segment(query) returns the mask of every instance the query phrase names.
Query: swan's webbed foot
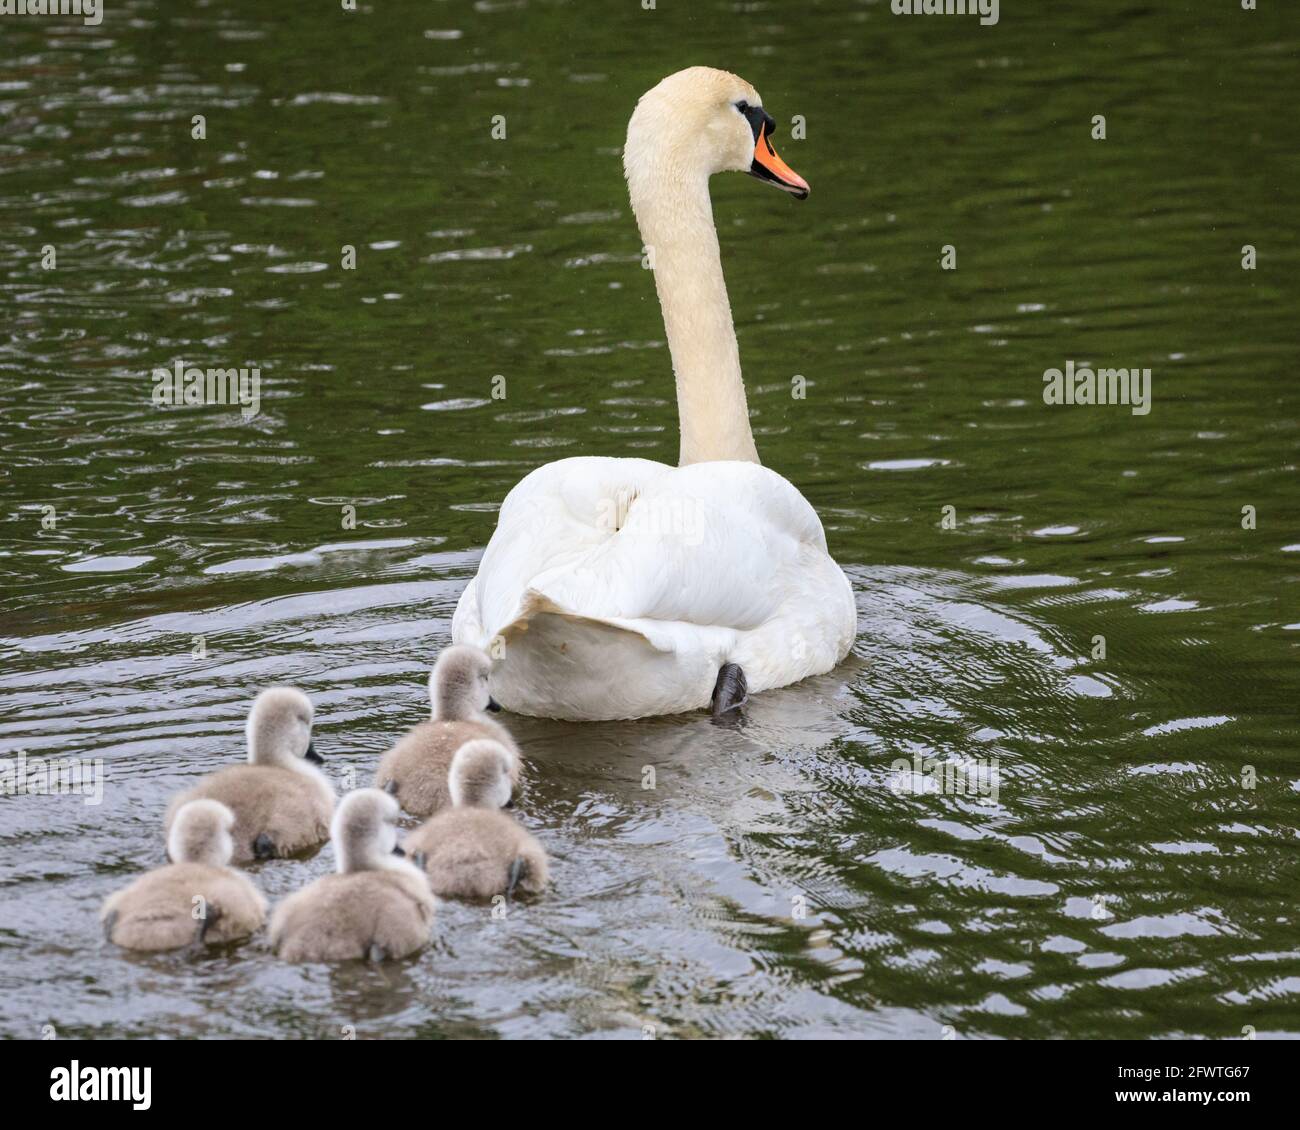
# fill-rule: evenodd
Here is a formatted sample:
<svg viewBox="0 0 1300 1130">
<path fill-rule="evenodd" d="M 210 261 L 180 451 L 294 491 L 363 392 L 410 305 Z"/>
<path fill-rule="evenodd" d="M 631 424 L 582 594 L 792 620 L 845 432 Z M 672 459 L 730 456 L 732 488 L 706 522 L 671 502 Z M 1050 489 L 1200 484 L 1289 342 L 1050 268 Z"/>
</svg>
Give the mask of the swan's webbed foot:
<svg viewBox="0 0 1300 1130">
<path fill-rule="evenodd" d="M 521 878 L 525 875 L 527 868 L 527 862 L 521 857 L 516 857 L 509 866 L 507 878 L 507 885 L 505 896 L 508 902 L 511 898 Z"/>
<path fill-rule="evenodd" d="M 747 682 L 742 667 L 733 663 L 725 663 L 719 670 L 712 697 L 711 712 L 715 719 L 723 720 L 726 715 L 733 715 L 725 720 L 731 721 L 740 716 L 736 713 L 747 701 Z"/>
<path fill-rule="evenodd" d="M 203 917 L 198 920 L 193 938 L 186 948 L 188 952 L 195 954 L 203 952 L 207 943 L 207 936 L 210 929 L 218 922 L 222 915 L 221 909 L 208 902 L 204 907 Z"/>
</svg>

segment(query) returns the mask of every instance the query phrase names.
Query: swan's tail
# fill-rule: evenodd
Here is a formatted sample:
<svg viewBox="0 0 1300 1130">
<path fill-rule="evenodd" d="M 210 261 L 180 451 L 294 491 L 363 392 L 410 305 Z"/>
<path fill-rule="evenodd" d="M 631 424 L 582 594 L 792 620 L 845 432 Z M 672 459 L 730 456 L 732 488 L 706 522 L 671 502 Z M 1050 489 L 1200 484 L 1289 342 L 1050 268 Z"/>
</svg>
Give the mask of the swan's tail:
<svg viewBox="0 0 1300 1130">
<path fill-rule="evenodd" d="M 573 720 L 604 720 L 627 719 L 705 708 L 709 703 L 718 668 L 697 636 L 705 629 L 675 623 L 590 616 L 564 607 L 542 592 L 531 588 L 524 593 L 514 617 L 488 639 L 462 639 L 453 625 L 454 642 L 475 642 L 493 654 L 492 693 L 508 710 L 523 714 Z M 677 647 L 684 633 L 690 636 L 690 647 Z"/>
</svg>

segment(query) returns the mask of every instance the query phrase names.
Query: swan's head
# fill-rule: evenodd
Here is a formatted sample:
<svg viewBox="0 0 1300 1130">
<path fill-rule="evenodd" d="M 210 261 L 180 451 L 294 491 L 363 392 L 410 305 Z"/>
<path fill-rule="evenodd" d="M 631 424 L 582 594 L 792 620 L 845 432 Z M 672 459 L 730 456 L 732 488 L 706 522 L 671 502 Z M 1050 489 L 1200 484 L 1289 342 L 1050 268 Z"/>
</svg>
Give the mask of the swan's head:
<svg viewBox="0 0 1300 1130">
<path fill-rule="evenodd" d="M 385 868 L 393 864 L 397 855 L 398 822 L 400 817 L 400 805 L 392 795 L 379 789 L 367 788 L 348 793 L 339 804 L 331 824 L 331 837 L 334 847 L 338 873 Z"/>
<path fill-rule="evenodd" d="M 763 108 L 760 95 L 748 82 L 728 72 L 706 67 L 693 67 L 671 74 L 641 97 L 630 120 L 624 154 L 625 173 L 632 190 L 665 178 L 690 182 L 723 171 L 745 171 L 804 200 L 809 195 L 809 184 L 780 159 L 771 141 L 777 123 Z"/>
<path fill-rule="evenodd" d="M 174 863 L 201 863 L 217 866 L 226 866 L 233 856 L 232 830 L 235 822 L 234 813 L 225 805 L 212 799 L 199 799 L 185 804 L 178 811 L 172 823 L 167 842 L 167 856 Z"/>
<path fill-rule="evenodd" d="M 264 691 L 257 696 L 250 711 L 246 728 L 250 763 L 260 765 L 293 767 L 301 758 L 319 765 L 324 761 L 316 752 L 312 740 L 313 707 L 308 697 L 296 688 L 276 687 Z"/>
<path fill-rule="evenodd" d="M 510 752 L 500 743 L 486 738 L 463 743 L 454 756 L 449 771 L 448 788 L 452 804 L 457 807 L 477 807 L 495 809 L 511 806 L 513 790 L 510 775 L 512 760 Z"/>
<path fill-rule="evenodd" d="M 501 708 L 492 698 L 488 687 L 492 661 L 484 651 L 468 645 L 458 645 L 447 648 L 440 654 L 430 675 L 429 686 L 434 718 L 446 721 L 463 721 L 476 719 L 486 711 L 495 712 Z"/>
</svg>

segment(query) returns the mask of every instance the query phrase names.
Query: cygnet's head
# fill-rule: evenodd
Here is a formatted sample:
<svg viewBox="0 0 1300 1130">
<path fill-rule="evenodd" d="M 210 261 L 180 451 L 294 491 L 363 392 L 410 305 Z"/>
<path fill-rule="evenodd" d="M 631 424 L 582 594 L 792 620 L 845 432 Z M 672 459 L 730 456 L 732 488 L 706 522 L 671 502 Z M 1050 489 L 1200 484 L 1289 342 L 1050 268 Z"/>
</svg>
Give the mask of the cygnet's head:
<svg viewBox="0 0 1300 1130">
<path fill-rule="evenodd" d="M 337 870 L 341 873 L 390 867 L 400 862 L 397 845 L 400 804 L 390 793 L 374 788 L 365 788 L 348 793 L 339 804 L 331 823 L 331 837 L 335 851 Z"/>
<path fill-rule="evenodd" d="M 448 647 L 440 654 L 430 675 L 429 686 L 434 719 L 448 721 L 464 721 L 477 719 L 486 711 L 498 711 L 501 707 L 492 699 L 489 688 L 489 679 L 492 663 L 488 655 L 479 648 L 464 645 Z"/>
<path fill-rule="evenodd" d="M 233 841 L 231 833 L 235 822 L 234 813 L 225 805 L 212 799 L 199 799 L 187 803 L 178 810 L 172 822 L 167 844 L 167 856 L 174 863 L 200 863 L 216 866 L 227 866 L 233 856 Z"/>
<path fill-rule="evenodd" d="M 313 707 L 307 696 L 297 689 L 289 687 L 275 687 L 261 692 L 254 701 L 247 722 L 249 761 L 254 764 L 293 768 L 302 758 L 319 765 L 323 760 L 315 751 L 312 740 Z"/>
<path fill-rule="evenodd" d="M 774 118 L 763 109 L 761 97 L 749 83 L 728 71 L 696 66 L 669 75 L 641 97 L 630 119 L 624 153 L 624 168 L 635 206 L 665 180 L 688 184 L 702 182 L 715 173 L 740 170 L 772 184 L 803 200 L 809 195 L 809 184 L 781 159 L 770 141 L 777 127 Z"/>
<path fill-rule="evenodd" d="M 450 765 L 448 787 L 452 804 L 457 807 L 475 807 L 497 809 L 511 806 L 513 790 L 510 775 L 512 760 L 510 752 L 499 742 L 486 739 L 468 741 L 458 749 Z"/>
</svg>

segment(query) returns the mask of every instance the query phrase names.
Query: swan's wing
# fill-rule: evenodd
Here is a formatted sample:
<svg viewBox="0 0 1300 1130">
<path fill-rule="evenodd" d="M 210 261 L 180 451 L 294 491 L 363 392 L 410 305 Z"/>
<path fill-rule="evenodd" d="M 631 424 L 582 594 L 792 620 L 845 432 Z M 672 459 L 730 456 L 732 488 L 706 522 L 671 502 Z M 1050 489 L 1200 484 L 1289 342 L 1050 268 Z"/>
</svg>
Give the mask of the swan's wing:
<svg viewBox="0 0 1300 1130">
<path fill-rule="evenodd" d="M 497 527 L 484 554 L 476 578 L 462 596 L 453 621 L 453 637 L 459 642 L 473 642 L 483 647 L 523 614 L 528 593 L 538 576 L 579 566 L 583 558 L 615 534 L 618 498 L 635 496 L 672 468 L 649 460 L 584 457 L 561 460 L 535 469 L 510 491 L 500 509 Z"/>
<path fill-rule="evenodd" d="M 463 590 L 453 614 L 452 623 L 452 637 L 455 642 L 468 642 L 480 646 L 486 646 L 485 631 L 481 622 L 477 588 L 478 577 L 476 575 Z"/>
<path fill-rule="evenodd" d="M 790 592 L 785 576 L 796 563 L 800 544 L 813 541 L 825 552 L 821 527 L 810 507 L 782 477 L 755 464 L 732 462 L 692 465 L 659 477 L 630 501 L 622 527 L 571 562 L 560 563 L 534 578 L 531 587 L 558 607 L 580 609 L 585 616 L 610 620 L 640 620 L 749 632 L 769 621 Z"/>
<path fill-rule="evenodd" d="M 507 498 L 476 578 L 463 595 L 453 625 L 453 640 L 487 647 L 499 636 L 506 644 L 493 673 L 494 694 L 506 707 L 522 713 L 579 719 L 647 716 L 707 706 L 721 662 L 740 663 L 754 692 L 828 670 L 849 650 L 855 629 L 854 601 L 848 580 L 827 553 L 821 524 L 812 508 L 786 480 L 754 463 L 718 462 L 675 468 L 635 459 L 571 459 L 543 467 L 521 482 Z"/>
<path fill-rule="evenodd" d="M 672 639 L 655 639 L 654 622 L 742 632 L 753 631 L 771 619 L 790 595 L 794 571 L 806 569 L 808 556 L 825 556 L 824 533 L 814 510 L 784 478 L 756 464 L 722 461 L 674 469 L 641 459 L 567 459 L 540 469 L 521 482 L 507 499 L 468 601 L 477 606 L 479 635 L 490 638 L 541 608 L 624 625 L 644 633 L 654 644 L 671 647 Z M 467 612 L 462 621 L 467 625 L 476 618 Z"/>
</svg>

